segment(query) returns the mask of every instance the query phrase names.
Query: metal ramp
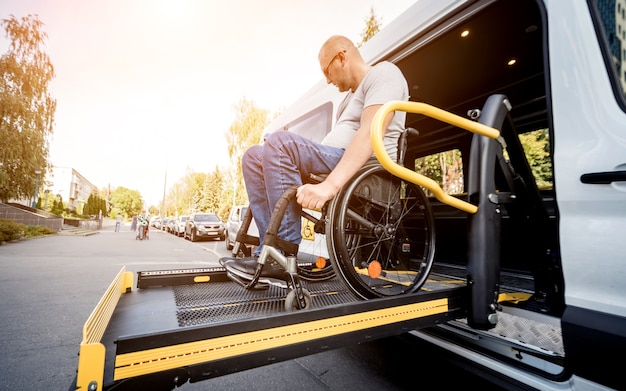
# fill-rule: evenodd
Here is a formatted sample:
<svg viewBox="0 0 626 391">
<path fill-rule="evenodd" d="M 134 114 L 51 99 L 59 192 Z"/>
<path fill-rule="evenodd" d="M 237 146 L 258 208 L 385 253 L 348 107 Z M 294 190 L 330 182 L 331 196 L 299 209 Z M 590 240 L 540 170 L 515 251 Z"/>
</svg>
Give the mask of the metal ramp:
<svg viewBox="0 0 626 391">
<path fill-rule="evenodd" d="M 435 277 L 428 280 L 419 293 L 366 301 L 359 300 L 337 279 L 321 282 L 304 282 L 312 295 L 312 309 L 287 312 L 284 305 L 284 290 L 274 287 L 261 291 L 249 291 L 230 281 L 222 267 L 203 269 L 141 272 L 137 274 L 137 289 L 130 291 L 129 274 L 123 269 L 111 286 L 86 324 L 104 331 L 98 341 L 84 336 L 80 351 L 76 390 L 127 390 L 136 389 L 169 390 L 188 381 L 194 382 L 319 352 L 398 334 L 466 316 L 462 305 L 466 288 L 463 282 Z M 100 307 L 107 308 L 106 301 L 117 301 L 110 316 L 98 316 Z"/>
</svg>

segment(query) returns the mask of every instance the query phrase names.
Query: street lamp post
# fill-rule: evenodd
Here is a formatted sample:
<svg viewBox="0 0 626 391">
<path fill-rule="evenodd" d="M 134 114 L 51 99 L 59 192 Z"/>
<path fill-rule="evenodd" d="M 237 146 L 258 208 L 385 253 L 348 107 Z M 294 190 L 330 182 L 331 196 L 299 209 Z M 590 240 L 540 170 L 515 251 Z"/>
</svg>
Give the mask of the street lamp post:
<svg viewBox="0 0 626 391">
<path fill-rule="evenodd" d="M 32 208 L 36 208 L 37 198 L 37 193 L 38 187 L 39 177 L 42 172 L 42 170 L 38 169 L 36 171 L 35 169 L 36 179 L 36 183 L 33 196 Z"/>
<path fill-rule="evenodd" d="M 49 189 L 45 189 L 44 192 L 44 196 L 45 196 L 43 209 L 46 210 L 47 210 L 47 202 L 49 197 L 48 196 L 50 192 L 50 190 Z"/>
</svg>

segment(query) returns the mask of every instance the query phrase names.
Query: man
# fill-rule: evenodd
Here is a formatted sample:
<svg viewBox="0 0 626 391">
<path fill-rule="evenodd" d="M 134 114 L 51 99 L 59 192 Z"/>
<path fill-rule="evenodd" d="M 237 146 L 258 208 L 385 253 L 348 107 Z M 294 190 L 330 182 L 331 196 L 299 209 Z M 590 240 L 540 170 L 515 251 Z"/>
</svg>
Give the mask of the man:
<svg viewBox="0 0 626 391">
<path fill-rule="evenodd" d="M 226 266 L 252 275 L 256 267 L 255 259 L 260 253 L 273 209 L 283 192 L 292 185 L 299 185 L 296 196 L 296 202 L 292 202 L 285 214 L 278 233 L 281 239 L 298 244 L 301 240 L 301 222 L 299 212 L 300 207 L 318 209 L 335 196 L 341 187 L 372 157 L 373 151 L 370 140 L 370 128 L 374 114 L 384 103 L 394 100 L 408 100 L 408 85 L 400 70 L 393 63 L 383 62 L 373 66 L 366 64 L 358 50 L 350 40 L 342 36 L 333 36 L 324 43 L 318 55 L 319 64 L 326 80 L 347 94 L 338 109 L 338 117 L 335 126 L 320 144 L 290 132 L 276 132 L 269 135 L 263 145 L 256 145 L 246 151 L 242 159 L 242 169 L 252 213 L 258 226 L 260 243 L 251 259 L 222 258 L 222 263 Z M 395 112 L 388 115 L 384 122 L 386 149 L 392 158 L 396 155 L 398 137 L 404 129 L 406 112 Z M 276 261 L 264 266 L 262 276 L 271 276 L 283 274 Z M 320 184 L 302 184 L 302 178 L 307 178 L 311 174 L 329 174 Z"/>
<path fill-rule="evenodd" d="M 118 213 L 116 217 L 115 232 L 119 232 L 120 230 L 121 223 L 122 219 L 122 217 L 121 213 Z"/>
<path fill-rule="evenodd" d="M 141 240 L 145 239 L 146 235 L 146 231 L 149 223 L 149 218 L 146 214 L 146 210 L 142 210 L 140 215 L 138 217 L 139 232 L 137 237 L 140 241 Z"/>
</svg>

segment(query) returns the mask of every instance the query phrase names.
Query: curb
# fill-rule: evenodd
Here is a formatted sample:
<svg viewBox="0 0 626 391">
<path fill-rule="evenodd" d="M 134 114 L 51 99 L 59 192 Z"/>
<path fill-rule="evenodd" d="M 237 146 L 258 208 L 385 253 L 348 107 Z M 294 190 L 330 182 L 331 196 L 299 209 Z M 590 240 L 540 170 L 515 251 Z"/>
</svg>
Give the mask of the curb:
<svg viewBox="0 0 626 391">
<path fill-rule="evenodd" d="M 100 231 L 75 229 L 76 230 L 63 230 L 58 233 L 59 235 L 64 236 L 84 236 L 82 237 L 89 236 L 100 233 L 98 232 Z"/>
</svg>

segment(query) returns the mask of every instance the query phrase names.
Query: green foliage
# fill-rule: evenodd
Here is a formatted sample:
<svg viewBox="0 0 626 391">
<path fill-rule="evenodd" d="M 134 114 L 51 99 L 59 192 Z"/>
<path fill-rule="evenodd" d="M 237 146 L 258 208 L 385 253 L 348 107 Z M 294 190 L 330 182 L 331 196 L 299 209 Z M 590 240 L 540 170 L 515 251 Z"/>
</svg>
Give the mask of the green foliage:
<svg viewBox="0 0 626 391">
<path fill-rule="evenodd" d="M 124 215 L 128 216 L 132 216 L 140 214 L 143 208 L 143 202 L 141 198 L 141 194 L 136 190 L 131 190 L 124 187 L 117 187 L 111 194 L 111 203 L 113 207 L 121 211 Z"/>
<path fill-rule="evenodd" d="M 366 42 L 377 34 L 380 30 L 381 26 L 381 22 L 377 18 L 373 7 L 370 8 L 370 13 L 369 17 L 364 20 L 366 25 L 360 36 L 361 36 L 361 42 L 357 43 L 357 47 L 360 47 Z"/>
<path fill-rule="evenodd" d="M 261 109 L 256 107 L 254 102 L 243 98 L 235 107 L 236 119 L 229 129 L 226 135 L 228 146 L 228 153 L 231 160 L 231 166 L 233 169 L 231 186 L 228 191 L 232 190 L 236 196 L 242 195 L 247 203 L 247 198 L 241 170 L 241 160 L 244 152 L 250 147 L 259 143 L 261 139 L 263 131 L 269 122 L 269 111 L 265 109 Z"/>
<path fill-rule="evenodd" d="M 54 201 L 52 206 L 51 213 L 61 216 L 64 212 L 64 208 L 63 201 L 61 196 L 59 196 L 54 198 Z"/>
<path fill-rule="evenodd" d="M 48 91 L 48 86 L 54 75 L 54 67 L 44 50 L 44 41 L 47 37 L 43 30 L 43 23 L 35 16 L 29 15 L 18 20 L 13 15 L 8 19 L 3 19 L 1 23 L 10 42 L 8 52 L 0 56 L 0 200 L 6 201 L 11 198 L 30 198 L 38 180 L 34 170 L 43 170 L 40 179 L 44 177 L 48 164 L 49 141 L 53 131 L 54 115 L 56 108 L 56 100 L 52 98 Z"/>
<path fill-rule="evenodd" d="M 0 244 L 7 241 L 18 240 L 22 238 L 29 238 L 42 236 L 56 234 L 56 233 L 52 228 L 43 226 L 26 225 L 7 219 L 0 219 Z"/>
<path fill-rule="evenodd" d="M 154 216 L 159 215 L 160 212 L 158 208 L 154 206 L 150 206 L 148 210 L 148 212 L 150 216 Z"/>
<path fill-rule="evenodd" d="M 47 235 L 54 234 L 56 233 L 52 228 L 44 226 L 40 226 L 29 225 L 25 226 L 24 235 L 25 238 L 29 238 L 42 236 Z"/>
<path fill-rule="evenodd" d="M 464 182 L 462 168 L 462 159 L 461 152 L 457 149 L 449 151 L 443 152 L 416 159 L 415 166 L 417 172 L 437 182 L 442 189 L 447 194 L 461 194 L 464 190 Z M 428 190 L 427 194 L 431 195 Z"/>
<path fill-rule="evenodd" d="M 522 145 L 530 165 L 534 177 L 539 188 L 548 188 L 552 187 L 553 183 L 552 165 L 550 157 L 550 150 L 548 129 L 542 129 L 523 134 L 519 136 Z"/>
<path fill-rule="evenodd" d="M 417 172 L 433 180 L 438 183 L 445 193 L 450 194 L 461 194 L 464 190 L 464 180 L 461 154 L 459 150 L 452 150 L 423 157 L 416 159 L 415 168 Z M 520 140 L 534 177 L 539 188 L 547 188 L 552 187 L 552 166 L 550 156 L 549 134 L 547 129 L 540 129 L 535 131 L 526 133 L 519 136 Z M 427 190 L 427 194 L 431 195 Z"/>
<path fill-rule="evenodd" d="M 224 178 L 218 167 L 216 167 L 215 171 L 206 175 L 202 188 L 202 197 L 200 201 L 200 209 L 204 211 L 219 214 L 219 211 L 222 198 L 223 188 L 225 183 Z"/>
<path fill-rule="evenodd" d="M 106 217 L 109 215 L 106 200 L 102 199 L 98 194 L 92 193 L 83 207 L 82 215 L 87 215 L 85 216 L 94 215 L 99 215 L 101 211 L 103 216 Z"/>
<path fill-rule="evenodd" d="M 56 195 L 51 193 L 52 192 L 44 192 L 38 199 L 38 200 L 37 204 L 39 209 L 51 212 L 55 201 L 57 197 Z"/>
<path fill-rule="evenodd" d="M 7 241 L 15 240 L 19 239 L 24 236 L 24 232 L 26 228 L 24 224 L 18 223 L 12 220 L 4 219 L 0 219 L 0 243 Z"/>
</svg>

